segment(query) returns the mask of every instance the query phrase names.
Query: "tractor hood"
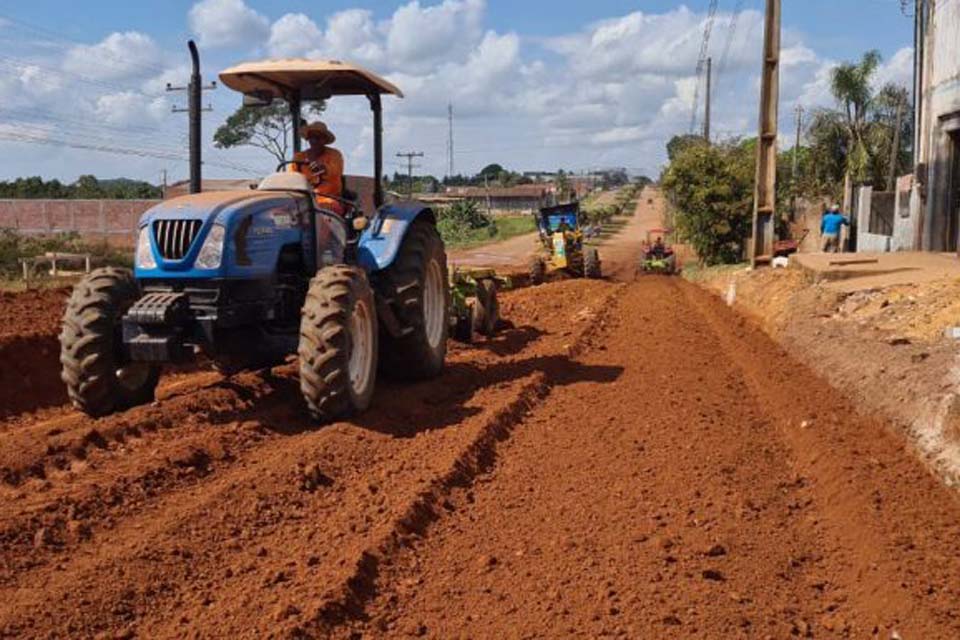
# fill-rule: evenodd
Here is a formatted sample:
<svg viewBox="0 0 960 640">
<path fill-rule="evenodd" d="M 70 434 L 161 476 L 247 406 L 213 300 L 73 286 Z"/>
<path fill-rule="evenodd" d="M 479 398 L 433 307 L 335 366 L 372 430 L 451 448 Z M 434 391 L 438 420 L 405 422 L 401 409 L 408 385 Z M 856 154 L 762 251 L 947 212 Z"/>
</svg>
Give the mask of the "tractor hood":
<svg viewBox="0 0 960 640">
<path fill-rule="evenodd" d="M 302 234 L 302 211 L 305 196 L 290 192 L 252 191 L 210 192 L 187 195 L 162 202 L 143 214 L 138 225 L 138 245 L 135 271 L 138 278 L 199 278 L 232 277 L 245 278 L 268 277 L 274 270 L 279 249 L 283 244 L 300 241 Z M 216 233 L 210 238 L 212 246 L 218 237 L 222 238 L 222 246 L 213 246 L 222 256 L 217 266 L 197 264 L 197 260 L 212 230 Z"/>
</svg>

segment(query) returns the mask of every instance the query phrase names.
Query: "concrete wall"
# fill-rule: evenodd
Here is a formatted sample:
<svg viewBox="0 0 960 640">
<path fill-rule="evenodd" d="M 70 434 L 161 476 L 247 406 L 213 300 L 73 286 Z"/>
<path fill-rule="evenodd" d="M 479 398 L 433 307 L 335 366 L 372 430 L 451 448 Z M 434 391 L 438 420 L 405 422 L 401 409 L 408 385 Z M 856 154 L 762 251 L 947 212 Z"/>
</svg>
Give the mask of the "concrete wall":
<svg viewBox="0 0 960 640">
<path fill-rule="evenodd" d="M 921 204 L 919 190 L 915 184 L 911 175 L 898 178 L 897 187 L 893 236 L 891 242 L 891 251 L 911 251 L 917 249 L 916 240 L 917 221 L 919 217 Z"/>
<path fill-rule="evenodd" d="M 928 0 L 929 12 L 929 24 L 924 46 L 923 82 L 919 163 L 926 165 L 926 175 L 921 174 L 917 176 L 924 184 L 924 219 L 922 243 L 923 249 L 941 251 L 955 244 L 955 239 L 948 238 L 948 209 L 950 185 L 950 169 L 954 143 L 951 137 L 951 131 L 960 131 L 960 28 L 960 0 Z"/>
<path fill-rule="evenodd" d="M 97 240 L 105 240 L 117 244 L 134 244 L 138 220 L 143 212 L 160 202 L 159 200 L 56 200 L 9 199 L 0 201 L 0 228 L 12 229 L 24 234 L 34 235 L 75 232 L 86 238 Z"/>
</svg>

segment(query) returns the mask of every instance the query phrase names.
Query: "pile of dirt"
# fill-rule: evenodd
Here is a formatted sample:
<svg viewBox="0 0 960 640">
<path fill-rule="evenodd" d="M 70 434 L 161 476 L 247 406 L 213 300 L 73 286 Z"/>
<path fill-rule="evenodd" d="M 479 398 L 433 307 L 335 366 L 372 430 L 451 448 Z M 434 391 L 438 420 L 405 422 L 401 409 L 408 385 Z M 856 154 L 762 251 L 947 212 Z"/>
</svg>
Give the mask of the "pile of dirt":
<svg viewBox="0 0 960 640">
<path fill-rule="evenodd" d="M 34 289 L 21 292 L 0 292 L 0 340 L 7 336 L 38 335 L 55 335 L 59 332 L 65 306 L 70 293 L 70 288 L 58 288 L 54 289 Z"/>
<path fill-rule="evenodd" d="M 0 392 L 0 418 L 43 407 L 59 405 L 66 401 L 66 394 L 59 379 L 59 346 L 57 338 L 70 289 L 38 289 L 20 293 L 0 292 Z"/>
</svg>

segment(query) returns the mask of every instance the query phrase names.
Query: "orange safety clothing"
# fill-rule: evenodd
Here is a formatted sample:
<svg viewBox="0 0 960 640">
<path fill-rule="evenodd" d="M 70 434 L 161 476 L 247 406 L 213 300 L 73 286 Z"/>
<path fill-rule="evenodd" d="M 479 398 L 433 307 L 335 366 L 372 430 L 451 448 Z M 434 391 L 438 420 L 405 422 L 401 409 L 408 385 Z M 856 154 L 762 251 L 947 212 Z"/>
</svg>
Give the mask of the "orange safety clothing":
<svg viewBox="0 0 960 640">
<path fill-rule="evenodd" d="M 318 155 L 311 150 L 298 152 L 294 156 L 294 160 L 301 164 L 291 164 L 289 170 L 302 173 L 313 187 L 316 205 L 321 208 L 333 211 L 342 215 L 344 207 L 341 202 L 324 196 L 331 196 L 342 197 L 344 163 L 342 155 L 337 149 L 325 146 Z M 311 163 L 319 167 L 319 172 L 312 169 Z"/>
</svg>

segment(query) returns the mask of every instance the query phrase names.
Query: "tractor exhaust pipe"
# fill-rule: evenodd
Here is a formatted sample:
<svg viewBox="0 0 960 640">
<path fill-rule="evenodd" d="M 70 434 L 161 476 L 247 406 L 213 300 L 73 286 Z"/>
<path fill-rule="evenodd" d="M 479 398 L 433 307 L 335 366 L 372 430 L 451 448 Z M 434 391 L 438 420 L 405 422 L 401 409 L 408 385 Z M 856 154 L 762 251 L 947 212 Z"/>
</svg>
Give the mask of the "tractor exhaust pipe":
<svg viewBox="0 0 960 640">
<path fill-rule="evenodd" d="M 189 131 L 190 194 L 201 193 L 202 187 L 202 181 L 201 168 L 202 164 L 201 153 L 201 108 L 202 84 L 198 49 L 194 41 L 190 39 L 188 46 L 192 60 L 192 73 L 188 91 Z"/>
</svg>

